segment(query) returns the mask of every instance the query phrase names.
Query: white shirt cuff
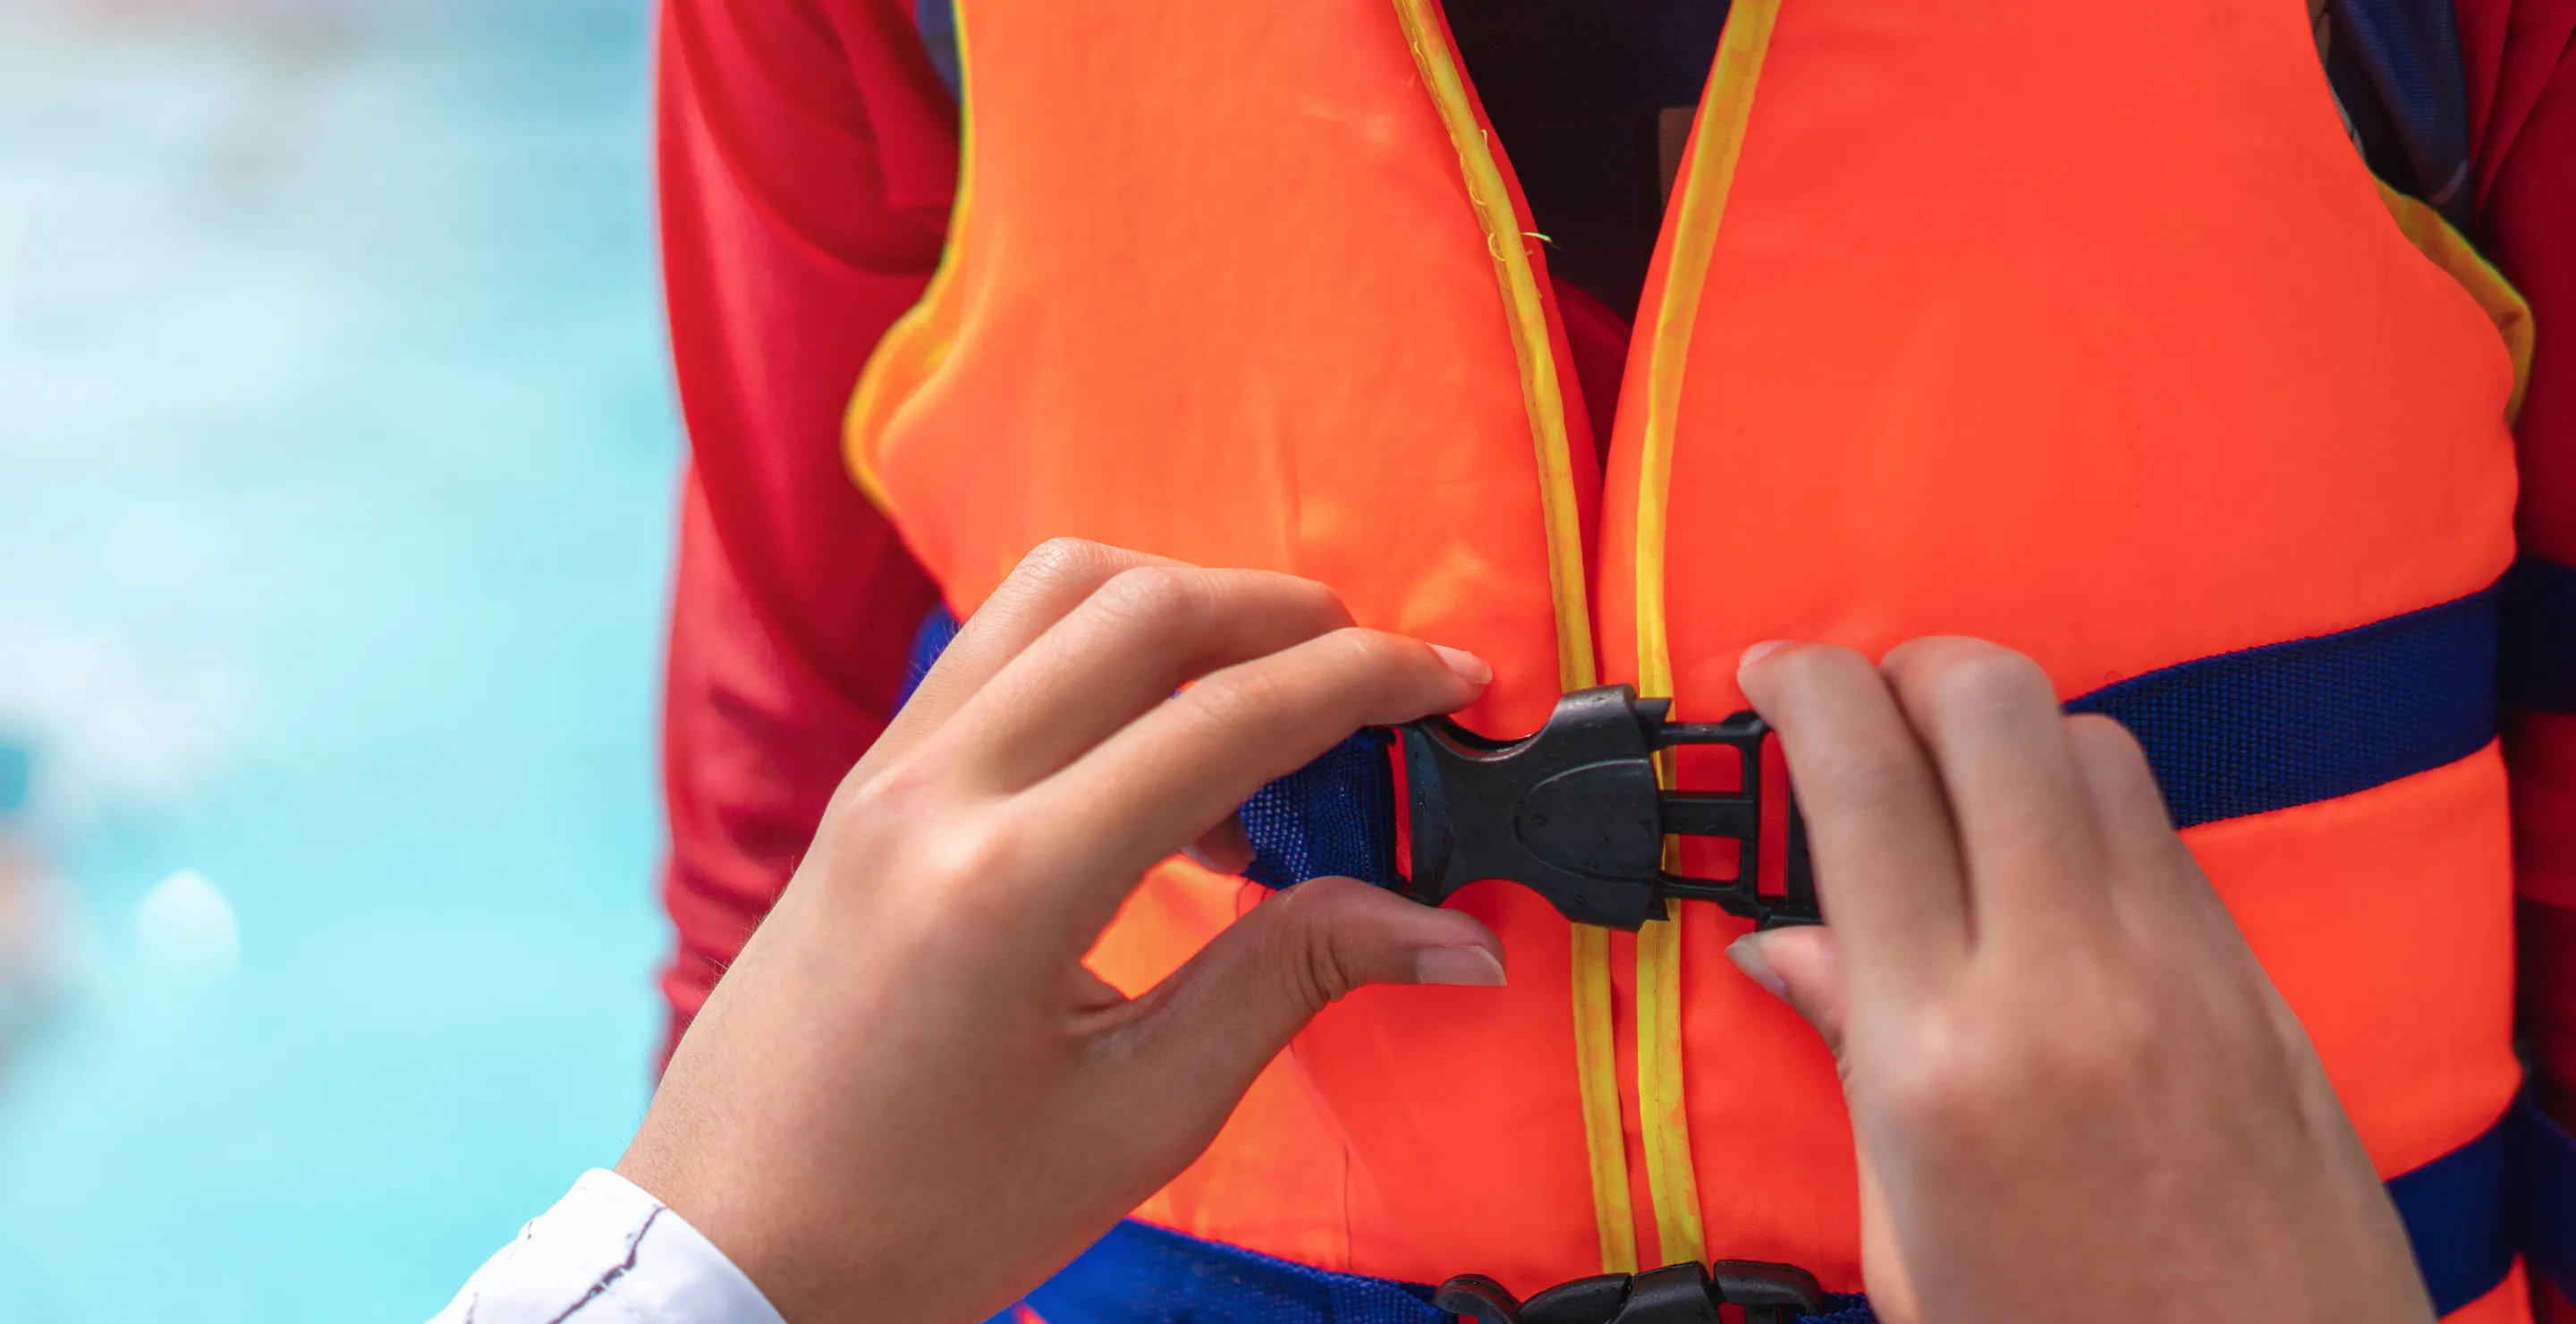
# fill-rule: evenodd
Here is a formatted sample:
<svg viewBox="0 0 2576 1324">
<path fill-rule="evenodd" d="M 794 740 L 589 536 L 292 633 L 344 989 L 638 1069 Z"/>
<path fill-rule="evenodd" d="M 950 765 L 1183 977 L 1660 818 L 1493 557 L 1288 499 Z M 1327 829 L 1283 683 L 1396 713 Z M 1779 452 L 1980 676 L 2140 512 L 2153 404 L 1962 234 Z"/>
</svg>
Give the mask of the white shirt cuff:
<svg viewBox="0 0 2576 1324">
<path fill-rule="evenodd" d="M 763 1294 L 725 1255 L 679 1215 L 613 1171 L 595 1169 L 584 1174 L 554 1207 L 523 1227 L 517 1239 L 486 1262 L 431 1324 L 760 1324 L 785 1324 Z"/>
</svg>

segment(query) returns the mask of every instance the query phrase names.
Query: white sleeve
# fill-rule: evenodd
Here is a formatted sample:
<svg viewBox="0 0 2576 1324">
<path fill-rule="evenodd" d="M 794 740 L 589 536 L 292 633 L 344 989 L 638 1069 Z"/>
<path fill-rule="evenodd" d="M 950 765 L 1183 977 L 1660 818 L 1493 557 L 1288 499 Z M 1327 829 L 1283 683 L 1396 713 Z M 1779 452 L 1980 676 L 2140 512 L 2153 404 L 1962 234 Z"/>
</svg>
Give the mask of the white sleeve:
<svg viewBox="0 0 2576 1324">
<path fill-rule="evenodd" d="M 757 1287 L 711 1242 L 657 1199 L 613 1172 L 595 1169 L 584 1174 L 554 1207 L 522 1228 L 517 1238 L 483 1265 L 431 1324 L 785 1324 Z"/>
</svg>

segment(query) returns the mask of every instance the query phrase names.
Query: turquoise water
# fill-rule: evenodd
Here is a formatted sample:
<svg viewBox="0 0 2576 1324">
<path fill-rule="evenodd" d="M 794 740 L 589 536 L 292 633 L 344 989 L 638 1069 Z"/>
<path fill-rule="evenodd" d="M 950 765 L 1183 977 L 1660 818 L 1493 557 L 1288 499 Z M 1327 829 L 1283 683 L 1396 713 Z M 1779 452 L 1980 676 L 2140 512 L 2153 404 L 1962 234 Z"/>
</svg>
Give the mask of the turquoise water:
<svg viewBox="0 0 2576 1324">
<path fill-rule="evenodd" d="M 677 435 L 663 364 L 650 249 L 644 6 L 604 4 L 45 3 L 0 0 L 0 624 L 91 650 L 63 684 L 110 693 L 50 711 L 66 747 L 130 690 L 127 776 L 41 828 L 68 897 L 66 992 L 0 1073 L 0 1320 L 96 1324 L 418 1320 L 585 1166 L 611 1161 L 641 1108 L 658 1004 L 648 981 L 664 940 L 650 885 L 657 839 L 652 732 Z M 203 876 L 237 925 L 237 967 L 171 965 L 138 931 L 145 894 L 183 869 Z"/>
</svg>

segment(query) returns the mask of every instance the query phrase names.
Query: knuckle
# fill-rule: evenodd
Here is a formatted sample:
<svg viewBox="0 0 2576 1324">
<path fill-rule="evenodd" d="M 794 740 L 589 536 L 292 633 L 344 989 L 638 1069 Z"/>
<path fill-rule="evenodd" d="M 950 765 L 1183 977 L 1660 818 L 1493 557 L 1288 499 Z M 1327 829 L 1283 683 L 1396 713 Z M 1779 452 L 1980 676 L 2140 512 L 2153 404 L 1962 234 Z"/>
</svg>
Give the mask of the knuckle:
<svg viewBox="0 0 2576 1324">
<path fill-rule="evenodd" d="M 1902 1046 L 1888 1055 L 1871 1074 L 1876 1091 L 1892 1110 L 1919 1126 L 1948 1132 L 1987 1115 L 1994 1107 L 2009 1106 L 2012 1083 L 2009 1073 L 1991 1050 L 1988 1040 L 1950 1016 L 1925 1016 Z"/>
<path fill-rule="evenodd" d="M 1290 697 L 1286 683 L 1270 667 L 1232 667 L 1205 678 L 1183 691 L 1173 701 L 1196 713 L 1201 721 L 1228 726 L 1246 724 L 1284 705 Z"/>
<path fill-rule="evenodd" d="M 1981 641 L 1961 641 L 1934 667 L 1930 682 L 1931 697 L 1937 706 L 1958 711 L 1981 712 L 2033 704 L 2054 705 L 2054 691 L 2044 671 L 2028 657 Z"/>
<path fill-rule="evenodd" d="M 1294 591 L 1306 598 L 1306 609 L 1317 619 L 1330 622 L 1338 628 L 1346 628 L 1352 625 L 1355 619 L 1337 591 L 1330 586 L 1319 581 L 1297 577 L 1289 577 Z"/>
<path fill-rule="evenodd" d="M 1333 631 L 1326 640 L 1351 665 L 1366 671 L 1394 670 L 1422 661 L 1428 654 L 1427 648 L 1419 642 L 1378 631 L 1350 625 Z"/>
<path fill-rule="evenodd" d="M 1276 898 L 1291 959 L 1281 963 L 1286 993 L 1300 1010 L 1312 1014 L 1350 994 L 1358 985 L 1354 967 L 1330 920 L 1326 895 L 1291 887 Z"/>
<path fill-rule="evenodd" d="M 979 823 L 940 833 L 921 845 L 919 869 L 935 893 L 963 904 L 972 904 L 975 897 L 987 897 L 1002 900 L 1012 896 L 1013 889 L 995 885 L 1018 872 L 1022 851 L 1014 835 L 989 824 Z"/>
<path fill-rule="evenodd" d="M 1908 804 L 1924 789 L 1926 774 L 1919 766 L 1889 749 L 1856 743 L 1850 746 L 1811 754 L 1809 769 L 1803 770 L 1811 787 L 1831 786 L 1833 803 L 1848 807 L 1847 812 L 1862 814 L 1883 813 Z"/>
<path fill-rule="evenodd" d="M 1198 594 L 1192 576 L 1178 567 L 1157 565 L 1129 567 L 1113 576 L 1093 595 L 1095 607 L 1122 619 L 1140 623 L 1175 621 L 1193 608 Z"/>
<path fill-rule="evenodd" d="M 1011 578 L 1043 581 L 1063 578 L 1076 573 L 1110 552 L 1106 546 L 1079 537 L 1057 536 L 1044 541 L 1024 555 L 1012 573 Z"/>
<path fill-rule="evenodd" d="M 1848 649 L 1833 645 L 1803 644 L 1789 647 L 1768 661 L 1766 670 L 1774 687 L 1793 698 L 1828 690 L 1856 679 L 1864 683 L 1876 684 L 1875 676 L 1866 659 Z"/>
</svg>

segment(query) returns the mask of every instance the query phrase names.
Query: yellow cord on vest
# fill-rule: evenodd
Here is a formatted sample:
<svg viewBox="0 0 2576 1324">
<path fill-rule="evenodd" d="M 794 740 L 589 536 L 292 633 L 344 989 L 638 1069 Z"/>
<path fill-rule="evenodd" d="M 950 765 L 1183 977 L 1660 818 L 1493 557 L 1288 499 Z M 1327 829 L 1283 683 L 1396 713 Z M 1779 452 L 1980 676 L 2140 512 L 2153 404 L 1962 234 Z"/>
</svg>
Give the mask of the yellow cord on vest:
<svg viewBox="0 0 2576 1324">
<path fill-rule="evenodd" d="M 1580 523 L 1562 391 L 1544 297 L 1529 252 L 1529 227 L 1523 224 L 1431 0 L 1394 0 L 1395 11 L 1425 85 L 1459 156 L 1467 193 L 1496 267 L 1535 447 L 1556 624 L 1561 688 L 1572 691 L 1596 684 Z M 1572 931 L 1572 1015 L 1583 1122 L 1603 1272 L 1632 1272 L 1639 1266 L 1619 1102 L 1607 933 L 1575 925 Z"/>
<path fill-rule="evenodd" d="M 1774 27 L 1780 0 L 1738 0 L 1725 26 L 1675 206 L 1677 210 L 1662 290 L 1656 304 L 1645 393 L 1635 551 L 1639 689 L 1649 696 L 1670 696 L 1674 688 L 1666 616 L 1665 549 L 1675 428 L 1691 334 L 1745 136 L 1761 65 Z M 1681 932 L 1677 920 L 1645 925 L 1638 940 L 1638 1083 L 1646 1165 L 1662 1263 L 1706 1259 L 1706 1246 L 1686 1106 L 1680 996 Z M 1668 785 L 1672 771 L 1668 761 L 1659 765 Z"/>
</svg>

